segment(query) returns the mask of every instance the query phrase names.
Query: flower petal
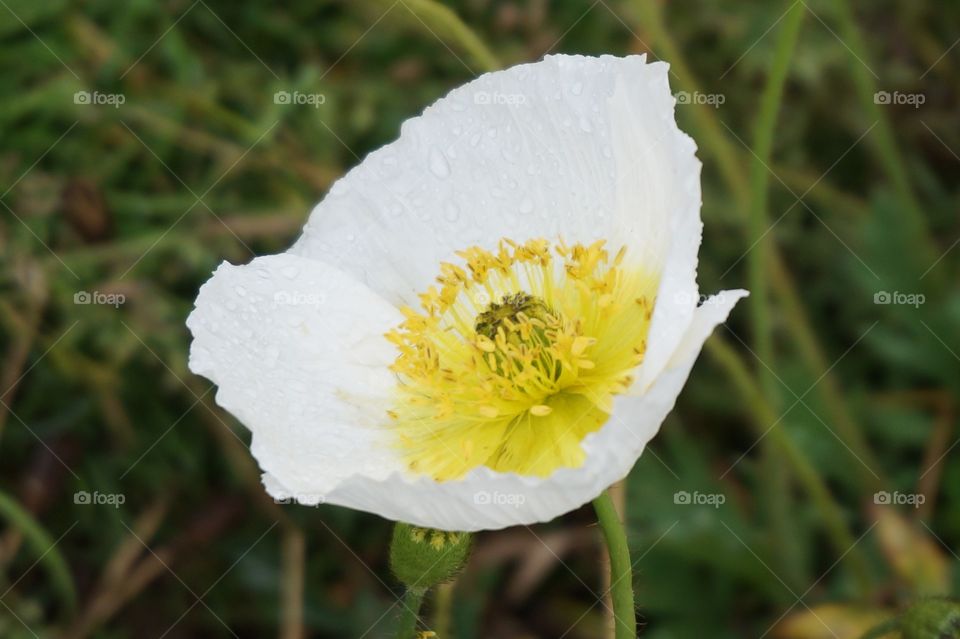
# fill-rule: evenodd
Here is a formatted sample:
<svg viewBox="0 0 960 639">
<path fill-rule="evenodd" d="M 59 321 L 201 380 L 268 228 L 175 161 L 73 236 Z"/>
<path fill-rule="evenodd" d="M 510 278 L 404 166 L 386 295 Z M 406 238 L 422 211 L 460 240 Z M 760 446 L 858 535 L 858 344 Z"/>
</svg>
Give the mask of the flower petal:
<svg viewBox="0 0 960 639">
<path fill-rule="evenodd" d="M 374 152 L 334 185 L 327 197 L 315 209 L 293 253 L 322 259 L 349 273 L 395 303 L 417 304 L 416 295 L 434 281 L 441 261 L 453 259 L 454 252 L 476 244 L 492 250 L 504 236 L 520 241 L 541 237 L 584 243 L 606 238 L 614 250 L 627 243 L 629 253 L 682 289 L 697 291 L 693 275 L 700 235 L 700 166 L 693 141 L 676 127 L 666 63 L 647 64 L 644 56 L 617 57 L 550 56 L 542 61 L 487 74 L 453 91 L 417 117 L 405 122 L 398 140 Z M 683 316 L 668 323 L 678 339 L 692 315 L 692 304 Z M 672 352 L 675 338 L 654 352 Z"/>
<path fill-rule="evenodd" d="M 349 276 L 321 262 L 287 254 L 257 258 L 244 267 L 223 263 L 201 290 L 187 324 L 194 336 L 189 363 L 191 370 L 218 384 L 217 402 L 244 423 L 253 433 L 251 450 L 263 469 L 281 478 L 302 502 L 317 502 L 347 475 L 362 474 L 380 480 L 400 466 L 386 443 L 382 426 L 396 379 L 388 369 L 397 353 L 382 335 L 403 319 L 397 309 Z"/>
<path fill-rule="evenodd" d="M 682 337 L 681 345 L 663 372 L 642 396 L 618 396 L 611 418 L 601 430 L 586 437 L 583 444 L 588 457 L 583 466 L 574 469 L 562 468 L 545 479 L 498 473 L 484 467 L 476 469 L 460 480 L 435 482 L 427 478 L 412 478 L 400 471 L 382 479 L 360 474 L 346 478 L 324 497 L 326 502 L 376 513 L 387 518 L 440 529 L 456 531 L 474 531 L 547 521 L 572 510 L 595 498 L 610 485 L 626 476 L 675 403 L 705 340 L 716 325 L 723 322 L 736 301 L 745 295 L 745 291 L 726 291 L 696 309 L 692 323 Z M 275 476 L 266 474 L 263 481 L 271 494 L 283 498 L 297 491 Z"/>
<path fill-rule="evenodd" d="M 695 143 L 676 128 L 665 63 L 646 64 L 645 58 L 553 56 L 539 62 L 485 75 L 453 92 L 404 125 L 399 140 L 373 153 L 335 185 L 326 199 L 315 208 L 301 238 L 288 254 L 258 259 L 244 268 L 223 264 L 202 290 L 188 323 L 195 337 L 189 366 L 219 384 L 217 400 L 253 431 L 252 450 L 264 471 L 264 482 L 271 495 L 311 503 L 326 501 L 425 526 L 470 531 L 549 520 L 585 503 L 627 474 L 672 407 L 707 336 L 744 292 L 732 291 L 698 308 L 697 257 L 701 234 L 699 173 Z M 503 236 L 520 242 L 539 237 L 586 243 L 605 238 L 613 249 L 626 244 L 628 258 L 661 278 L 644 360 L 630 394 L 617 397 L 610 421 L 583 440 L 586 461 L 580 468 L 564 468 L 543 479 L 477 468 L 461 480 L 438 482 L 409 474 L 392 446 L 386 411 L 392 404 L 396 380 L 387 368 L 398 354 L 382 335 L 402 321 L 397 304 L 414 304 L 438 274 L 440 264 L 472 244 L 493 248 Z"/>
<path fill-rule="evenodd" d="M 733 308 L 739 300 L 748 296 L 749 292 L 742 289 L 725 290 L 707 298 L 696 309 L 693 320 L 683 337 L 679 346 L 671 357 L 669 366 L 674 367 L 679 365 L 691 356 L 695 358 L 705 341 L 712 333 L 715 327 L 724 322 Z"/>
</svg>

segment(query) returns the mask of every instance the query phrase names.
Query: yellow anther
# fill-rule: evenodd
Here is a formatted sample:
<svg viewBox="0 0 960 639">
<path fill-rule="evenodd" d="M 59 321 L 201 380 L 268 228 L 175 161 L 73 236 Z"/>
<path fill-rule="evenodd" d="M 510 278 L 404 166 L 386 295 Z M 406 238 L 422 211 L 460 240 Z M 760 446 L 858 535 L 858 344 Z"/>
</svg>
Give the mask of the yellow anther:
<svg viewBox="0 0 960 639">
<path fill-rule="evenodd" d="M 579 336 L 574 339 L 570 350 L 572 355 L 575 357 L 580 357 L 586 350 L 589 347 L 596 343 L 596 338 L 587 336 Z"/>
<path fill-rule="evenodd" d="M 499 412 L 496 407 L 487 405 L 479 407 L 478 411 L 482 416 L 491 419 L 498 417 Z"/>
<path fill-rule="evenodd" d="M 544 476 L 560 467 L 577 465 L 583 457 L 578 441 L 604 424 L 615 395 L 627 390 L 631 370 L 641 361 L 659 278 L 636 267 L 630 269 L 626 247 L 619 247 L 612 260 L 603 240 L 588 245 L 556 243 L 540 238 L 519 242 L 504 238 L 495 247 L 470 247 L 456 253 L 462 264 L 442 263 L 437 283 L 419 295 L 420 309 L 402 308 L 403 322 L 385 337 L 398 351 L 391 369 L 398 375 L 397 397 L 388 414 L 409 469 L 440 481 L 458 478 L 481 464 L 502 472 Z"/>
<path fill-rule="evenodd" d="M 477 335 L 475 343 L 478 348 L 483 351 L 488 353 L 492 353 L 497 350 L 497 346 L 495 342 L 489 338 L 484 335 Z"/>
</svg>

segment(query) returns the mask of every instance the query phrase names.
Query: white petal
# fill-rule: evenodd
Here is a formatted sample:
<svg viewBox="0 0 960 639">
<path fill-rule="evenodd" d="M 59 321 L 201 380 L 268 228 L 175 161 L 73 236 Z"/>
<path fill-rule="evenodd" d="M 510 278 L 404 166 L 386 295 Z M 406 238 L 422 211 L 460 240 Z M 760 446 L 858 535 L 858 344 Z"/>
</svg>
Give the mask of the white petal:
<svg viewBox="0 0 960 639">
<path fill-rule="evenodd" d="M 548 520 L 578 507 L 626 475 L 671 408 L 706 337 L 740 296 L 697 308 L 696 264 L 701 232 L 699 172 L 694 143 L 676 128 L 665 63 L 646 64 L 644 58 L 553 56 L 541 62 L 486 75 L 458 89 L 403 126 L 399 140 L 375 152 L 340 181 L 315 210 L 292 254 L 261 258 L 244 267 L 222 266 L 201 292 L 188 324 L 195 335 L 190 368 L 220 385 L 217 400 L 254 431 L 252 449 L 265 473 L 264 482 L 270 494 L 311 503 L 326 501 L 417 524 L 452 530 L 481 530 Z M 579 469 L 561 469 L 544 480 L 476 469 L 462 480 L 439 483 L 407 474 L 392 447 L 384 416 L 396 381 L 386 368 L 397 354 L 381 335 L 403 320 L 392 304 L 414 303 L 454 252 L 475 243 L 491 249 L 502 236 L 521 241 L 536 237 L 585 242 L 605 238 L 614 247 L 626 243 L 629 254 L 662 277 L 644 361 L 633 396 L 618 397 L 611 421 L 584 441 L 588 461 Z M 286 301 L 306 300 L 299 305 L 279 304 L 277 294 L 287 292 Z"/>
<path fill-rule="evenodd" d="M 542 61 L 484 75 L 454 91 L 403 125 L 399 140 L 373 153 L 334 185 L 327 197 L 317 206 L 293 252 L 322 259 L 350 273 L 391 301 L 416 304 L 416 295 L 434 281 L 441 261 L 454 259 L 454 252 L 475 244 L 492 249 L 503 236 L 520 241 L 538 237 L 576 241 L 609 240 L 614 250 L 626 242 L 630 254 L 664 275 L 674 289 L 697 292 L 693 276 L 700 233 L 699 165 L 693 141 L 677 129 L 666 63 L 647 64 L 643 56 L 613 57 L 551 56 Z M 692 313 L 692 304 L 683 317 L 672 317 L 668 327 L 674 329 L 651 356 L 672 352 Z"/>
<path fill-rule="evenodd" d="M 385 517 L 424 526 L 457 531 L 474 531 L 547 521 L 572 510 L 595 498 L 610 485 L 626 476 L 675 403 L 705 340 L 716 325 L 724 320 L 732 307 L 745 291 L 727 291 L 696 309 L 692 323 L 682 337 L 680 347 L 663 372 L 642 396 L 618 396 L 612 417 L 599 432 L 586 436 L 583 446 L 588 455 L 585 464 L 577 469 L 560 469 L 547 478 L 524 477 L 494 472 L 486 468 L 476 469 L 461 480 L 438 483 L 425 478 L 413 479 L 400 471 L 381 480 L 359 474 L 347 478 L 325 497 L 326 502 L 377 513 Z M 267 475 L 263 480 L 273 495 L 284 496 L 296 492 L 276 477 Z"/>
<path fill-rule="evenodd" d="M 187 325 L 194 335 L 189 362 L 191 370 L 218 384 L 217 402 L 243 422 L 253 433 L 251 450 L 263 469 L 277 476 L 300 501 L 317 502 L 346 476 L 360 474 L 381 480 L 399 467 L 394 453 L 388 448 L 382 425 L 396 379 L 388 369 L 397 353 L 382 335 L 403 320 L 397 309 L 351 277 L 321 262 L 287 254 L 258 258 L 245 267 L 223 263 L 201 290 Z"/>
<path fill-rule="evenodd" d="M 739 300 L 749 295 L 748 291 L 741 289 L 723 291 L 709 297 L 697 308 L 692 322 L 679 346 L 673 354 L 669 366 L 677 366 L 692 356 L 696 357 L 705 341 L 712 333 L 715 327 L 725 321 L 733 308 Z"/>
</svg>

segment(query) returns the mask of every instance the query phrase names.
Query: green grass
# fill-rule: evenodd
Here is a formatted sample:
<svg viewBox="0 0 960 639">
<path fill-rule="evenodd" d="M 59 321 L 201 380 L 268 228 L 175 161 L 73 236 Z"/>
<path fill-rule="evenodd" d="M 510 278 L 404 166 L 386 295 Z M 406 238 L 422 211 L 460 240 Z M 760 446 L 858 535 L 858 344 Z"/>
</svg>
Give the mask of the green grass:
<svg viewBox="0 0 960 639">
<path fill-rule="evenodd" d="M 722 105 L 678 105 L 680 126 L 697 140 L 704 165 L 702 291 L 748 286 L 763 293 L 738 310 L 705 350 L 670 419 L 628 479 L 627 511 L 642 636 L 660 639 L 759 637 L 779 622 L 767 637 L 832 637 L 816 617 L 852 637 L 924 594 L 958 594 L 960 539 L 960 337 L 959 131 L 957 125 L 960 8 L 947 3 L 787 2 L 457 2 L 289 2 L 279 6 L 218 2 L 4 2 L 0 7 L 0 428 L 0 604 L 0 637 L 161 637 L 237 636 L 390 637 L 402 591 L 386 567 L 390 522 L 342 508 L 279 506 L 263 494 L 244 428 L 214 405 L 210 384 L 186 371 L 188 336 L 184 323 L 198 288 L 222 259 L 237 263 L 287 248 L 331 182 L 370 151 L 396 138 L 401 122 L 481 71 L 536 59 L 546 52 L 648 54 L 671 61 L 673 90 L 724 97 Z M 478 535 L 472 563 L 452 593 L 452 609 L 427 601 L 426 619 L 449 614 L 450 637 L 561 637 L 598 637 L 603 624 L 600 534 L 588 507 L 544 526 Z M 876 491 L 924 495 L 920 508 L 874 505 Z M 318 107 L 275 104 L 277 90 L 325 96 Z M 724 496 L 720 506 L 674 504 L 677 491 Z M 74 304 L 81 290 L 125 297 L 120 306 Z M 876 91 L 924 96 L 921 106 L 875 103 Z M 924 304 L 874 304 L 881 291 L 924 295 Z M 123 496 L 123 504 L 75 504 L 78 491 Z M 76 103 L 77 91 L 123 97 L 120 105 Z M 792 52 L 786 29 L 803 20 Z"/>
</svg>

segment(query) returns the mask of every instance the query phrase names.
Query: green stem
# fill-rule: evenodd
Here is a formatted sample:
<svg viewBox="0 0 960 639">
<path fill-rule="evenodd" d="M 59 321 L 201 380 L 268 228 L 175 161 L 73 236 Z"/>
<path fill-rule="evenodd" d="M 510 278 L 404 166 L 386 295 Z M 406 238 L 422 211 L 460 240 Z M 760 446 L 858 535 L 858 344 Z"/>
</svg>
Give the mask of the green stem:
<svg viewBox="0 0 960 639">
<path fill-rule="evenodd" d="M 908 215 L 911 226 L 910 230 L 923 248 L 932 255 L 936 255 L 930 243 L 930 236 L 926 218 L 911 185 L 909 176 L 884 107 L 877 103 L 875 96 L 878 89 L 876 76 L 869 66 L 870 57 L 852 8 L 848 0 L 838 0 L 831 5 L 840 23 L 840 29 L 846 51 L 850 54 L 849 66 L 856 92 L 862 108 L 866 111 L 870 120 L 876 123 L 875 130 L 868 138 L 868 143 L 874 147 L 879 161 L 890 180 L 903 208 Z"/>
<path fill-rule="evenodd" d="M 743 175 L 738 169 L 741 164 L 735 150 L 726 138 L 713 109 L 706 105 L 694 105 L 692 112 L 697 127 L 704 143 L 717 160 L 716 165 L 739 202 L 745 204 L 748 197 L 748 187 Z M 663 55 L 663 59 L 669 62 L 671 69 L 671 85 L 675 91 L 674 78 L 682 90 L 692 92 L 696 91 L 699 84 L 681 52 L 680 48 L 665 27 L 659 0 L 635 0 L 635 5 L 642 19 L 642 26 L 648 33 L 651 41 L 657 44 L 657 48 Z"/>
<path fill-rule="evenodd" d="M 445 43 L 452 43 L 459 46 L 468 53 L 472 60 L 479 66 L 481 71 L 491 71 L 501 68 L 500 62 L 479 36 L 450 8 L 433 0 L 405 0 L 400 4 L 412 13 L 425 29 Z M 381 3 L 389 6 L 389 1 Z"/>
<path fill-rule="evenodd" d="M 773 287 L 788 309 L 783 315 L 792 338 L 802 344 L 797 350 L 811 374 L 820 380 L 816 387 L 828 410 L 830 424 L 836 424 L 839 436 L 870 469 L 879 468 L 863 435 L 863 428 L 854 418 L 833 375 L 830 364 L 818 340 L 807 311 L 803 305 L 783 257 L 775 245 L 771 249 L 771 274 Z M 698 139 L 703 139 L 705 150 L 712 154 L 730 192 L 734 197 L 739 211 L 750 211 L 750 190 L 738 167 L 745 165 L 744 159 L 721 129 L 716 110 L 706 105 L 692 105 Z M 699 89 L 699 82 L 686 63 L 682 48 L 675 42 L 663 23 L 660 7 L 656 0 L 634 0 L 649 38 L 648 42 L 657 48 L 671 64 L 671 85 L 676 80 L 679 89 L 693 93 Z M 861 476 L 865 485 L 870 486 L 882 483 L 863 467 Z M 866 103 L 866 94 L 861 90 L 861 97 Z"/>
<path fill-rule="evenodd" d="M 416 628 L 419 617 L 419 612 L 422 605 L 426 590 L 421 588 L 409 588 L 404 596 L 401 612 L 396 634 L 396 639 L 414 639 L 416 632 Z"/>
<path fill-rule="evenodd" d="M 773 236 L 767 232 L 769 223 L 768 210 L 769 165 L 775 128 L 791 59 L 806 10 L 802 3 L 794 3 L 789 10 L 779 34 L 768 81 L 761 98 L 759 111 L 754 132 L 754 155 L 750 171 L 750 201 L 749 232 L 758 244 L 748 255 L 751 294 L 750 301 L 753 315 L 756 349 L 759 358 L 769 366 L 773 366 L 772 333 L 769 318 L 769 267 Z M 774 399 L 779 394 L 772 372 L 766 368 L 760 370 L 761 383 L 767 396 L 775 406 L 778 402 Z"/>
<path fill-rule="evenodd" d="M 788 11 L 778 35 L 768 79 L 760 100 L 760 107 L 753 134 L 754 146 L 750 174 L 750 206 L 747 232 L 758 243 L 747 257 L 751 296 L 749 300 L 753 327 L 754 348 L 758 358 L 764 364 L 758 370 L 760 384 L 768 401 L 775 410 L 781 410 L 780 389 L 772 370 L 776 365 L 773 343 L 773 331 L 770 320 L 769 265 L 775 245 L 773 234 L 769 233 L 769 167 L 773 146 L 774 132 L 792 57 L 806 10 L 802 4 L 795 2 Z M 771 437 L 763 441 L 761 462 L 768 480 L 761 494 L 776 537 L 781 542 L 778 554 L 781 568 L 789 581 L 795 585 L 804 582 L 803 565 L 796 544 L 790 543 L 790 534 L 794 527 L 795 510 L 792 506 L 791 483 L 777 446 Z"/>
<path fill-rule="evenodd" d="M 616 632 L 615 639 L 636 639 L 636 621 L 634 603 L 632 568 L 625 530 L 610 496 L 608 492 L 604 492 L 592 502 L 594 506 L 607 546 L 610 558 L 611 586 Z"/>
<path fill-rule="evenodd" d="M 450 633 L 453 599 L 453 592 L 456 581 L 451 581 L 437 585 L 435 592 L 433 606 L 434 607 L 433 630 L 439 638 L 449 637 Z"/>
<path fill-rule="evenodd" d="M 872 590 L 873 583 L 868 562 L 847 524 L 842 511 L 823 479 L 786 430 L 782 428 L 770 428 L 771 424 L 777 423 L 780 419 L 772 409 L 737 352 L 718 335 L 714 335 L 706 343 L 707 350 L 724 369 L 733 385 L 741 395 L 745 407 L 750 410 L 753 423 L 759 437 L 769 437 L 779 450 L 786 464 L 790 465 L 799 482 L 804 488 L 821 514 L 828 537 L 838 553 L 847 556 L 860 594 L 866 597 Z"/>
<path fill-rule="evenodd" d="M 824 373 L 816 387 L 829 413 L 832 425 L 841 438 L 861 461 L 853 466 L 858 476 L 860 493 L 872 494 L 887 484 L 880 464 L 864 436 L 862 429 L 849 410 L 840 386 L 831 374 Z M 796 349 L 810 371 L 831 371 L 832 365 L 821 347 L 810 323 L 806 319 L 804 306 L 797 292 L 797 288 L 781 256 L 775 252 L 771 266 L 771 277 L 778 290 L 780 302 L 783 306 L 782 315 L 796 345 Z"/>
</svg>

